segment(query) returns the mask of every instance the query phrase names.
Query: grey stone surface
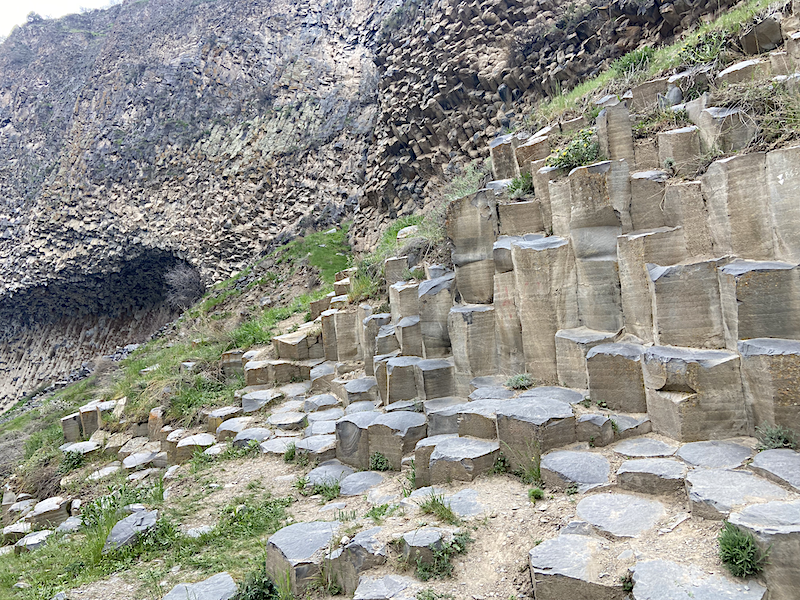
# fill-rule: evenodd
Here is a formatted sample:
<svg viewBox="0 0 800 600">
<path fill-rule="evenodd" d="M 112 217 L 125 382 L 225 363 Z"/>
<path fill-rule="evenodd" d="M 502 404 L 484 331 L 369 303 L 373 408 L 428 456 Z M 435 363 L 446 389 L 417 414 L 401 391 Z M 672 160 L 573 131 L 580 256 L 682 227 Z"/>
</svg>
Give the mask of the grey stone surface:
<svg viewBox="0 0 800 600">
<path fill-rule="evenodd" d="M 607 585 L 598 577 L 602 566 L 602 551 L 600 541 L 588 535 L 572 534 L 563 534 L 545 541 L 529 551 L 529 561 L 534 588 L 534 592 L 536 600 L 563 600 L 568 598 L 594 600 L 619 600 L 623 598 L 621 587 L 617 582 L 607 578 Z"/>
<path fill-rule="evenodd" d="M 445 502 L 459 518 L 467 518 L 482 515 L 487 508 L 478 501 L 479 491 L 467 488 L 460 491 L 450 496 L 446 497 Z"/>
<path fill-rule="evenodd" d="M 471 438 L 447 436 L 435 445 L 429 459 L 429 475 L 431 484 L 442 483 L 455 480 L 460 481 L 471 481 L 476 477 L 491 470 L 499 452 L 499 442 Z"/>
<path fill-rule="evenodd" d="M 392 575 L 388 575 L 383 577 L 377 578 L 362 576 L 359 581 L 353 600 L 412 600 L 414 597 L 413 589 L 416 583 L 413 579 L 406 577 Z"/>
<path fill-rule="evenodd" d="M 589 523 L 601 532 L 617 537 L 637 537 L 644 532 L 653 528 L 665 514 L 664 506 L 660 502 L 626 494 L 602 493 L 588 496 L 579 502 L 577 508 L 578 516 Z"/>
<path fill-rule="evenodd" d="M 632 568 L 634 585 L 633 592 L 633 600 L 761 600 L 765 597 L 766 589 L 755 581 L 741 582 L 717 575 L 711 575 L 691 565 L 680 565 L 670 561 L 660 560 L 640 561 Z"/>
<path fill-rule="evenodd" d="M 288 570 L 292 591 L 295 595 L 300 594 L 319 572 L 319 565 L 322 561 L 326 549 L 330 548 L 341 526 L 341 522 L 335 521 L 329 522 L 313 521 L 292 524 L 279 530 L 268 539 L 266 563 L 267 571 L 276 581 L 286 577 Z"/>
<path fill-rule="evenodd" d="M 444 542 L 448 542 L 452 539 L 452 535 L 449 531 L 435 527 L 424 527 L 409 532 L 403 535 L 402 556 L 411 564 L 415 564 L 418 562 L 427 563 L 431 563 L 433 559 L 432 548 L 440 549 Z"/>
<path fill-rule="evenodd" d="M 352 594 L 358 589 L 361 573 L 385 563 L 387 559 L 386 545 L 378 539 L 382 527 L 375 527 L 357 533 L 350 542 L 345 545 L 341 550 L 336 550 L 339 554 L 332 567 L 346 596 Z"/>
<path fill-rule="evenodd" d="M 423 414 L 405 411 L 400 411 L 379 415 L 369 426 L 369 455 L 379 452 L 386 457 L 394 470 L 400 470 L 402 457 L 413 451 L 418 441 L 426 436 L 427 428 L 427 420 Z"/>
<path fill-rule="evenodd" d="M 303 433 L 304 437 L 308 437 L 320 435 L 331 435 L 335 434 L 336 426 L 336 421 L 316 421 L 318 422 L 310 423 L 305 429 Z"/>
<path fill-rule="evenodd" d="M 576 431 L 578 441 L 584 441 L 598 447 L 605 446 L 613 442 L 614 438 L 614 432 L 612 422 L 606 415 L 598 414 L 583 414 L 576 418 Z"/>
<path fill-rule="evenodd" d="M 372 471 L 364 471 L 351 474 L 341 480 L 340 485 L 341 487 L 340 496 L 353 496 L 362 494 L 366 492 L 371 488 L 381 484 L 385 479 L 380 473 Z"/>
<path fill-rule="evenodd" d="M 656 494 L 676 492 L 684 489 L 684 481 L 687 470 L 686 466 L 678 460 L 671 458 L 645 458 L 634 460 L 625 460 L 617 471 L 617 482 L 620 488 L 627 490 L 641 493 Z"/>
<path fill-rule="evenodd" d="M 497 400 L 508 399 L 514 397 L 515 393 L 514 391 L 504 387 L 496 386 L 488 386 L 486 387 L 480 387 L 474 390 L 469 396 L 469 400 L 471 401 L 487 399 L 499 399 Z"/>
<path fill-rule="evenodd" d="M 369 438 L 369 426 L 382 414 L 375 411 L 365 411 L 348 415 L 336 422 L 337 450 L 337 458 L 343 462 L 359 468 L 368 468 L 370 455 Z"/>
<path fill-rule="evenodd" d="M 299 440 L 295 443 L 296 451 L 302 453 L 306 453 L 310 455 L 318 461 L 326 461 L 335 459 L 336 453 L 336 438 L 335 434 L 328 434 L 324 435 L 315 435 Z"/>
<path fill-rule="evenodd" d="M 309 472 L 307 476 L 308 480 L 308 485 L 329 484 L 340 482 L 345 478 L 354 473 L 354 470 L 335 459 L 324 462 L 314 469 Z"/>
<path fill-rule="evenodd" d="M 274 389 L 268 389 L 251 392 L 242 396 L 242 411 L 245 413 L 250 413 L 258 411 L 270 405 L 276 401 L 284 397 L 283 393 Z"/>
<path fill-rule="evenodd" d="M 678 448 L 678 444 L 670 444 L 659 440 L 648 438 L 634 438 L 621 441 L 613 447 L 615 452 L 624 456 L 653 458 L 656 457 L 666 457 L 674 455 Z"/>
<path fill-rule="evenodd" d="M 2 529 L 2 537 L 0 540 L 4 544 L 15 543 L 33 531 L 30 523 L 26 521 L 18 521 L 18 522 L 7 526 Z"/>
<path fill-rule="evenodd" d="M 787 484 L 800 492 L 800 454 L 790 449 L 786 448 L 784 449 L 774 449 L 762 451 L 756 455 L 752 463 L 749 465 L 751 469 L 760 475 L 778 483 Z"/>
<path fill-rule="evenodd" d="M 107 553 L 125 546 L 131 545 L 136 542 L 139 535 L 155 527 L 158 517 L 158 511 L 139 511 L 120 520 L 112 529 L 106 540 L 102 553 Z"/>
<path fill-rule="evenodd" d="M 345 410 L 345 415 L 353 414 L 358 412 L 375 411 L 376 409 L 374 402 L 366 400 L 368 401 L 360 401 L 354 402 L 348 405 Z"/>
<path fill-rule="evenodd" d="M 309 413 L 307 416 L 307 421 L 311 423 L 323 421 L 336 421 L 345 415 L 344 409 L 336 407 L 338 408 L 330 408 Z"/>
<path fill-rule="evenodd" d="M 269 429 L 261 427 L 254 427 L 240 431 L 233 440 L 233 446 L 236 448 L 244 448 L 248 446 L 251 441 L 260 443 L 269 439 L 273 436 L 273 432 Z"/>
<path fill-rule="evenodd" d="M 206 433 L 201 433 L 195 435 L 189 436 L 180 440 L 177 444 L 176 449 L 176 462 L 180 463 L 189 460 L 196 451 L 202 452 L 207 448 L 215 444 L 216 441 L 213 435 Z"/>
<path fill-rule="evenodd" d="M 778 486 L 747 472 L 718 469 L 698 468 L 687 473 L 686 486 L 691 508 L 692 515 L 712 519 L 725 519 L 734 507 L 750 504 L 783 499 L 787 497 L 787 492 Z"/>
<path fill-rule="evenodd" d="M 158 453 L 156 452 L 136 452 L 124 458 L 122 462 L 123 468 L 133 471 L 146 466 L 152 463 Z"/>
<path fill-rule="evenodd" d="M 260 444 L 261 452 L 265 454 L 272 454 L 283 455 L 286 450 L 291 444 L 295 443 L 300 440 L 294 438 L 283 437 L 279 438 L 273 438 Z"/>
<path fill-rule="evenodd" d="M 275 413 L 268 418 L 268 423 L 277 428 L 287 430 L 302 429 L 308 425 L 307 415 L 303 413 L 291 411 L 287 411 L 288 412 Z"/>
<path fill-rule="evenodd" d="M 676 455 L 690 465 L 713 468 L 735 468 L 740 466 L 752 456 L 752 450 L 745 446 L 731 442 L 721 441 L 704 441 L 685 444 L 678 450 Z"/>
<path fill-rule="evenodd" d="M 326 409 L 340 405 L 340 400 L 332 394 L 320 394 L 311 397 L 305 400 L 303 406 L 303 410 L 308 413 Z"/>
<path fill-rule="evenodd" d="M 237 586 L 233 579 L 226 571 L 215 575 L 205 580 L 192 584 L 180 584 L 176 586 L 167 594 L 163 598 L 163 600 L 228 600 L 236 594 L 237 590 Z"/>
<path fill-rule="evenodd" d="M 522 399 L 527 398 L 557 400 L 569 404 L 576 404 L 584 400 L 584 394 L 578 391 L 562 387 L 552 386 L 542 386 L 525 391 L 518 397 Z"/>
<path fill-rule="evenodd" d="M 562 489 L 576 484 L 579 492 L 585 492 L 591 489 L 607 484 L 609 475 L 610 467 L 609 463 L 602 455 L 588 452 L 562 451 L 554 451 L 543 456 L 541 460 L 541 473 L 547 488 Z"/>
<path fill-rule="evenodd" d="M 651 422 L 647 414 L 635 415 L 630 415 L 614 414 L 609 417 L 616 425 L 615 432 L 615 436 L 621 439 L 648 433 L 652 430 Z"/>
<path fill-rule="evenodd" d="M 69 517 L 54 530 L 58 533 L 72 533 L 78 531 L 82 525 L 82 521 L 80 517 L 74 516 Z"/>
<path fill-rule="evenodd" d="M 15 543 L 14 548 L 14 552 L 17 554 L 34 551 L 42 547 L 53 533 L 53 530 L 43 530 L 28 534 Z"/>
<path fill-rule="evenodd" d="M 31 524 L 38 529 L 49 527 L 55 527 L 65 521 L 69 516 L 69 508 L 70 500 L 64 497 L 56 496 L 42 501 L 36 504 L 31 512 L 25 517 Z"/>
<path fill-rule="evenodd" d="M 800 569 L 798 569 L 798 548 L 800 548 L 800 500 L 789 502 L 774 502 L 746 507 L 740 512 L 735 512 L 730 515 L 729 521 L 738 528 L 753 535 L 761 551 L 769 552 L 769 557 L 763 572 L 763 577 L 769 590 L 769 599 L 774 600 L 793 600 L 797 598 L 800 587 Z"/>
<path fill-rule="evenodd" d="M 102 447 L 101 444 L 95 441 L 84 441 L 70 444 L 65 447 L 62 447 L 63 452 L 74 452 L 86 455 L 98 451 Z"/>
</svg>

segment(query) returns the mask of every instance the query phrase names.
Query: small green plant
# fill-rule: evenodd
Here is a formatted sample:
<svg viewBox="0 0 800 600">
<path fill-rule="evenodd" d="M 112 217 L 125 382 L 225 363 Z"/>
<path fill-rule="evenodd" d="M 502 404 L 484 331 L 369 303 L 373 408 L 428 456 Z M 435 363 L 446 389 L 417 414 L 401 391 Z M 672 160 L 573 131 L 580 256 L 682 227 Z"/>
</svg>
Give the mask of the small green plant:
<svg viewBox="0 0 800 600">
<path fill-rule="evenodd" d="M 459 519 L 450 506 L 445 502 L 443 494 L 434 494 L 432 493 L 419 503 L 420 508 L 424 514 L 432 514 L 440 520 L 446 523 L 454 525 L 459 523 Z"/>
<path fill-rule="evenodd" d="M 577 167 L 593 163 L 598 161 L 600 157 L 600 147 L 592 129 L 583 129 L 569 142 L 565 148 L 550 155 L 547 159 L 546 165 L 567 170 Z"/>
<path fill-rule="evenodd" d="M 611 67 L 616 77 L 629 77 L 646 73 L 655 54 L 655 49 L 651 47 L 647 46 L 631 51 L 613 62 Z"/>
<path fill-rule="evenodd" d="M 284 452 L 283 457 L 284 462 L 290 463 L 294 461 L 296 457 L 296 446 L 294 442 L 290 442 L 287 446 Z"/>
<path fill-rule="evenodd" d="M 492 474 L 502 474 L 510 472 L 510 465 L 508 460 L 505 454 L 501 450 L 498 454 L 491 471 Z"/>
<path fill-rule="evenodd" d="M 517 390 L 523 389 L 527 389 L 535 385 L 535 380 L 529 373 L 524 373 L 522 374 L 518 374 L 511 377 L 505 382 L 506 387 Z"/>
<path fill-rule="evenodd" d="M 630 571 L 624 575 L 619 577 L 620 582 L 622 587 L 623 592 L 629 592 L 633 591 L 634 583 L 633 579 L 633 575 Z"/>
<path fill-rule="evenodd" d="M 534 503 L 538 500 L 544 499 L 544 491 L 540 488 L 536 488 L 532 488 L 528 490 L 528 497 L 530 501 Z"/>
<path fill-rule="evenodd" d="M 278 589 L 267 573 L 265 563 L 258 570 L 248 573 L 245 579 L 239 587 L 232 600 L 277 600 L 280 598 Z"/>
<path fill-rule="evenodd" d="M 357 517 L 355 510 L 338 510 L 336 513 L 336 520 L 338 521 L 345 522 L 355 520 Z"/>
<path fill-rule="evenodd" d="M 318 483 L 309 487 L 306 485 L 301 490 L 301 494 L 305 496 L 316 495 L 322 496 L 323 503 L 330 501 L 338 497 L 341 491 L 340 483 L 337 481 L 331 481 L 329 482 Z M 296 482 L 296 487 L 299 487 Z"/>
<path fill-rule="evenodd" d="M 679 53 L 679 57 L 682 62 L 689 66 L 714 62 L 719 58 L 721 52 L 725 49 L 729 42 L 729 33 L 721 30 L 712 30 L 704 33 L 697 37 L 694 41 L 687 44 L 680 49 Z"/>
<path fill-rule="evenodd" d="M 268 493 L 257 496 L 250 496 L 234 498 L 231 503 L 222 509 L 220 519 L 215 528 L 215 534 L 229 538 L 240 538 L 277 531 L 286 523 L 288 516 L 285 509 L 293 502 L 290 498 L 273 498 Z"/>
<path fill-rule="evenodd" d="M 64 453 L 58 469 L 59 473 L 66 474 L 83 466 L 84 462 L 84 456 L 82 453 L 69 451 Z"/>
<path fill-rule="evenodd" d="M 427 581 L 431 579 L 451 577 L 453 572 L 453 565 L 451 561 L 452 557 L 466 552 L 468 544 L 474 540 L 465 532 L 459 532 L 454 537 L 452 541 L 442 543 L 440 548 L 436 548 L 433 544 L 430 548 L 432 552 L 432 561 L 428 563 L 417 560 L 415 575 L 422 581 Z"/>
<path fill-rule="evenodd" d="M 369 461 L 369 466 L 370 470 L 377 471 L 388 471 L 392 469 L 392 465 L 383 453 L 379 452 L 375 452 L 371 454 Z"/>
<path fill-rule="evenodd" d="M 785 448 L 796 449 L 798 444 L 795 432 L 790 429 L 777 425 L 763 424 L 756 428 L 756 435 L 760 442 L 759 449 L 763 450 L 781 448 Z"/>
<path fill-rule="evenodd" d="M 531 173 L 524 173 L 517 177 L 513 178 L 506 190 L 510 198 L 518 198 L 526 195 L 533 194 L 534 190 L 533 185 L 533 179 Z"/>
<path fill-rule="evenodd" d="M 388 504 L 374 505 L 365 515 L 365 516 L 372 519 L 376 524 L 380 524 L 384 518 L 391 515 L 396 510 L 397 505 L 391 506 Z"/>
<path fill-rule="evenodd" d="M 588 397 L 587 397 L 583 400 L 578 403 L 580 404 L 585 408 L 590 408 L 591 404 L 591 399 Z"/>
<path fill-rule="evenodd" d="M 579 491 L 578 485 L 575 483 L 571 484 L 565 488 L 565 494 L 569 496 L 576 495 Z"/>
<path fill-rule="evenodd" d="M 744 532 L 729 522 L 725 521 L 718 537 L 720 559 L 734 576 L 744 578 L 761 572 L 766 564 L 771 546 L 764 551 L 759 548 L 752 534 Z"/>
<path fill-rule="evenodd" d="M 507 443 L 503 442 L 506 450 L 512 454 L 514 459 L 519 466 L 512 473 L 521 479 L 523 483 L 530 485 L 537 485 L 541 484 L 541 442 L 537 438 L 526 442 L 526 450 L 522 451 L 511 448 Z"/>
</svg>

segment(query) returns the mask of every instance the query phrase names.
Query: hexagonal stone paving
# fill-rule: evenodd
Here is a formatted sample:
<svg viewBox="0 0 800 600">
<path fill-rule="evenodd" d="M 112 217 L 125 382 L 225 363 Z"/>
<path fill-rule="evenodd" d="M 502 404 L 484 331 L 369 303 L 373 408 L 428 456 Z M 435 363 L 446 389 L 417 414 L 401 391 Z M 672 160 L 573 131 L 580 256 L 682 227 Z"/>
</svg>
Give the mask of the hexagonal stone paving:
<svg viewBox="0 0 800 600">
<path fill-rule="evenodd" d="M 529 561 L 537 600 L 560 600 L 568 598 L 593 599 L 609 599 L 621 597 L 619 583 L 608 578 L 605 585 L 598 577 L 602 556 L 602 549 L 599 540 L 588 535 L 563 534 L 556 538 L 545 541 L 529 551 Z"/>
<path fill-rule="evenodd" d="M 344 478 L 340 483 L 340 496 L 352 496 L 359 495 L 384 482 L 384 477 L 380 473 L 372 471 L 364 471 L 351 474 Z"/>
<path fill-rule="evenodd" d="M 678 448 L 678 444 L 671 444 L 655 439 L 642 437 L 624 440 L 616 444 L 613 448 L 616 453 L 626 456 L 640 458 L 645 458 L 666 457 L 674 455 Z"/>
<path fill-rule="evenodd" d="M 609 462 L 601 455 L 588 452 L 564 451 L 554 451 L 543 456 L 541 460 L 541 474 L 547 487 L 562 490 L 573 485 L 577 486 L 578 492 L 584 492 L 608 483 L 610 467 Z"/>
<path fill-rule="evenodd" d="M 643 458 L 645 459 L 628 460 L 622 463 L 617 472 L 617 483 L 623 489 L 640 493 L 657 494 L 681 491 L 684 489 L 684 481 L 687 471 L 687 466 L 680 461 L 673 458 Z"/>
<path fill-rule="evenodd" d="M 637 537 L 644 532 L 654 528 L 659 521 L 665 514 L 664 506 L 660 502 L 626 494 L 601 493 L 588 496 L 579 502 L 577 508 L 578 516 L 602 532 L 617 537 Z"/>
<path fill-rule="evenodd" d="M 309 485 L 322 485 L 340 482 L 346 477 L 354 473 L 353 469 L 334 459 L 324 462 L 308 473 L 307 477 Z"/>
<path fill-rule="evenodd" d="M 690 471 L 686 478 L 688 495 L 693 516 L 719 520 L 726 518 L 733 508 L 744 505 L 784 499 L 788 494 L 784 489 L 748 472 L 717 469 L 698 468 Z"/>
<path fill-rule="evenodd" d="M 767 590 L 754 581 L 743 582 L 716 575 L 711 575 L 693 566 L 679 564 L 664 560 L 640 561 L 632 568 L 634 585 L 633 592 L 633 600 L 762 600 Z"/>
<path fill-rule="evenodd" d="M 760 475 L 778 483 L 789 485 L 800 492 L 800 454 L 787 448 L 785 449 L 776 449 L 766 450 L 758 453 L 753 461 L 749 466 L 751 469 Z"/>
<path fill-rule="evenodd" d="M 737 468 L 752 456 L 753 451 L 749 448 L 740 444 L 724 441 L 704 441 L 684 444 L 677 452 L 677 456 L 690 465 L 703 467 L 729 469 Z"/>
</svg>

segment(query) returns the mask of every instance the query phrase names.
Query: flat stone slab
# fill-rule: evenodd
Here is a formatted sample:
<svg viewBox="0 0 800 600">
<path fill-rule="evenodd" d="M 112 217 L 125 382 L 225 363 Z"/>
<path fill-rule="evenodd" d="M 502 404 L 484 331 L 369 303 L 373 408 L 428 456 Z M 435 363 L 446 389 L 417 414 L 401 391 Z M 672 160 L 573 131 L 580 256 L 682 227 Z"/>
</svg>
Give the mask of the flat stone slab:
<svg viewBox="0 0 800 600">
<path fill-rule="evenodd" d="M 375 405 L 373 401 L 365 400 L 367 401 L 360 401 L 354 402 L 348 405 L 345 410 L 345 414 L 348 415 L 359 412 L 375 411 L 376 409 Z"/>
<path fill-rule="evenodd" d="M 436 443 L 429 460 L 430 478 L 432 483 L 442 483 L 450 480 L 471 481 L 477 476 L 489 471 L 493 466 L 500 449 L 499 442 L 473 438 L 448 436 Z"/>
<path fill-rule="evenodd" d="M 639 435 L 643 435 L 651 432 L 652 428 L 651 422 L 647 414 L 634 415 L 614 414 L 609 417 L 616 426 L 614 429 L 616 437 L 623 439 Z"/>
<path fill-rule="evenodd" d="M 761 600 L 765 597 L 766 589 L 754 581 L 743 582 L 739 580 L 733 580 L 717 575 L 711 575 L 691 565 L 680 565 L 671 561 L 655 560 L 639 562 L 633 567 L 633 600 Z"/>
<path fill-rule="evenodd" d="M 261 452 L 265 454 L 283 455 L 287 449 L 292 444 L 296 444 L 299 440 L 298 438 L 282 437 L 280 438 L 273 438 L 260 444 Z"/>
<path fill-rule="evenodd" d="M 662 441 L 649 438 L 634 438 L 621 441 L 612 448 L 615 452 L 624 456 L 643 458 L 666 457 L 673 456 L 678 449 L 678 444 L 669 444 Z"/>
<path fill-rule="evenodd" d="M 64 453 L 73 452 L 84 455 L 92 453 L 99 450 L 102 446 L 98 441 L 84 441 L 70 444 L 62 448 Z"/>
<path fill-rule="evenodd" d="M 307 477 L 309 486 L 318 485 L 333 484 L 341 481 L 348 476 L 354 473 L 353 469 L 334 459 L 324 462 L 308 473 Z"/>
<path fill-rule="evenodd" d="M 163 598 L 163 600 L 228 600 L 237 594 L 237 586 L 233 579 L 226 571 L 215 575 L 203 581 L 192 584 L 180 584 L 176 586 L 167 594 Z"/>
<path fill-rule="evenodd" d="M 248 446 L 251 441 L 260 443 L 269 439 L 273 436 L 273 432 L 270 429 L 259 427 L 244 429 L 235 436 L 232 443 L 235 448 L 244 448 Z"/>
<path fill-rule="evenodd" d="M 107 538 L 103 550 L 103 554 L 125 546 L 132 545 L 137 539 L 139 535 L 155 527 L 158 517 L 158 511 L 140 511 L 123 518 L 115 525 Z"/>
<path fill-rule="evenodd" d="M 4 527 L 2 531 L 2 542 L 6 544 L 11 543 L 15 543 L 33 531 L 31 524 L 25 521 L 20 521 L 18 522 Z"/>
<path fill-rule="evenodd" d="M 308 413 L 335 407 L 340 405 L 340 400 L 332 394 L 320 394 L 311 397 L 305 400 L 303 406 L 303 410 Z"/>
<path fill-rule="evenodd" d="M 340 483 L 341 489 L 340 496 L 355 496 L 366 492 L 370 489 L 379 485 L 384 482 L 384 477 L 381 473 L 372 471 L 355 472 L 342 479 Z"/>
<path fill-rule="evenodd" d="M 800 492 L 800 453 L 788 449 L 776 449 L 766 450 L 758 453 L 752 463 L 749 465 L 751 469 L 760 475 L 778 483 L 789 485 Z"/>
<path fill-rule="evenodd" d="M 641 493 L 654 494 L 676 492 L 684 489 L 684 482 L 688 467 L 678 460 L 673 458 L 644 458 L 624 461 L 617 472 L 617 483 L 623 489 Z"/>
<path fill-rule="evenodd" d="M 78 531 L 82 526 L 82 519 L 76 516 L 72 516 L 68 518 L 55 529 L 56 533 L 73 533 Z"/>
<path fill-rule="evenodd" d="M 601 455 L 588 452 L 564 451 L 555 451 L 547 454 L 541 458 L 541 474 L 547 486 L 557 489 L 563 489 L 572 485 L 576 485 L 579 492 L 585 492 L 591 489 L 607 484 L 610 470 L 610 463 Z"/>
<path fill-rule="evenodd" d="M 502 400 L 512 398 L 516 395 L 514 391 L 504 387 L 494 386 L 489 386 L 487 387 L 480 387 L 473 391 L 469 396 L 470 401 L 490 399 Z"/>
<path fill-rule="evenodd" d="M 411 600 L 415 597 L 414 590 L 417 585 L 416 581 L 411 578 L 393 575 L 377 578 L 366 576 L 361 576 L 353 600 Z"/>
<path fill-rule="evenodd" d="M 308 425 L 307 414 L 293 411 L 275 413 L 268 418 L 268 423 L 272 426 L 280 429 L 289 430 L 303 429 Z"/>
<path fill-rule="evenodd" d="M 452 533 L 444 529 L 436 527 L 424 527 L 409 532 L 403 535 L 403 539 L 402 556 L 411 564 L 416 564 L 417 561 L 424 563 L 430 563 L 433 559 L 432 548 L 439 549 L 442 547 L 444 542 L 449 542 L 452 538 Z"/>
<path fill-rule="evenodd" d="M 44 530 L 31 533 L 26 535 L 14 544 L 14 550 L 15 554 L 20 554 L 24 552 L 29 552 L 37 550 L 43 546 L 54 532 L 51 530 Z"/>
<path fill-rule="evenodd" d="M 732 509 L 738 506 L 766 502 L 772 500 L 781 500 L 787 497 L 788 493 L 780 487 L 750 473 L 741 471 L 731 471 L 720 469 L 697 468 L 689 472 L 686 478 L 687 490 L 693 516 L 719 520 L 727 518 Z"/>
<path fill-rule="evenodd" d="M 283 403 L 273 409 L 272 414 L 275 414 L 291 412 L 303 412 L 304 400 L 290 400 Z"/>
<path fill-rule="evenodd" d="M 56 496 L 42 501 L 36 504 L 31 512 L 25 518 L 38 528 L 45 526 L 55 527 L 60 524 L 69 517 L 68 509 L 70 501 L 64 497 Z"/>
<path fill-rule="evenodd" d="M 254 417 L 235 417 L 222 422 L 215 431 L 216 436 L 218 441 L 224 441 L 235 437 L 240 432 L 251 426 L 254 422 Z"/>
<path fill-rule="evenodd" d="M 278 400 L 284 397 L 283 393 L 273 388 L 268 390 L 262 390 L 251 392 L 242 396 L 242 412 L 246 413 L 250 413 L 258 411 L 268 406 Z"/>
<path fill-rule="evenodd" d="M 483 515 L 486 509 L 478 500 L 479 492 L 475 490 L 467 488 L 460 491 L 446 498 L 445 502 L 460 519 Z"/>
<path fill-rule="evenodd" d="M 126 457 L 122 462 L 123 468 L 131 471 L 139 469 L 152 463 L 158 453 L 156 452 L 137 452 Z"/>
<path fill-rule="evenodd" d="M 664 506 L 660 502 L 626 494 L 601 493 L 588 496 L 579 502 L 577 506 L 577 513 L 579 517 L 592 525 L 598 530 L 616 537 L 637 537 L 644 532 L 654 528 L 659 521 L 665 514 Z"/>
<path fill-rule="evenodd" d="M 690 465 L 712 468 L 732 469 L 740 466 L 752 456 L 753 451 L 745 446 L 731 442 L 721 441 L 704 441 L 684 444 L 678 451 L 676 455 Z"/>
<path fill-rule="evenodd" d="M 304 433 L 304 437 L 309 437 L 319 435 L 326 435 L 335 434 L 336 426 L 336 422 L 332 421 L 317 421 L 319 422 L 310 423 L 308 427 L 305 428 Z"/>
<path fill-rule="evenodd" d="M 553 600 L 570 598 L 593 599 L 608 599 L 622 597 L 613 593 L 616 582 L 610 579 L 607 586 L 596 581 L 602 559 L 600 541 L 589 535 L 563 533 L 556 538 L 547 540 L 529 551 L 529 561 L 532 577 L 535 582 L 537 597 Z"/>
<path fill-rule="evenodd" d="M 176 450 L 176 456 L 185 460 L 189 459 L 195 451 L 202 451 L 216 443 L 216 439 L 213 435 L 206 433 L 200 433 L 182 439 L 177 443 Z"/>
<path fill-rule="evenodd" d="M 543 386 L 528 390 L 522 393 L 518 398 L 525 398 L 548 399 L 557 400 L 569 404 L 577 404 L 581 402 L 585 399 L 584 394 L 568 388 L 553 386 Z"/>
<path fill-rule="evenodd" d="M 339 521 L 324 522 L 320 521 L 311 521 L 292 524 L 279 530 L 268 539 L 266 564 L 268 570 L 274 578 L 285 577 L 287 570 L 294 571 L 291 575 L 293 593 L 299 593 L 319 571 L 318 565 L 322 562 L 324 551 L 330 547 L 341 526 Z"/>
<path fill-rule="evenodd" d="M 325 421 L 335 421 L 343 417 L 345 414 L 344 410 L 340 408 L 331 408 L 309 413 L 307 417 L 308 422 L 311 423 Z"/>
<path fill-rule="evenodd" d="M 328 434 L 324 435 L 318 435 L 310 436 L 296 442 L 296 450 L 308 453 L 320 460 L 329 460 L 335 458 L 336 444 L 336 438 L 335 434 Z"/>
</svg>

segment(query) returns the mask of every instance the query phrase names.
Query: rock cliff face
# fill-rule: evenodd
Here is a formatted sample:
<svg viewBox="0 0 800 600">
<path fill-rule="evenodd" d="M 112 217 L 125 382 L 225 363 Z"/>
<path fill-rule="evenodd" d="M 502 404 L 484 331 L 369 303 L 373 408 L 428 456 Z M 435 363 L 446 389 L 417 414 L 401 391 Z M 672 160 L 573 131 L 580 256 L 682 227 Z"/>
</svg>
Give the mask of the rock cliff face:
<svg viewBox="0 0 800 600">
<path fill-rule="evenodd" d="M 209 282 L 226 277 L 257 255 L 274 237 L 304 225 L 320 225 L 339 220 L 346 209 L 355 205 L 364 170 L 363 161 L 376 112 L 377 70 L 368 48 L 390 8 L 379 3 L 338 1 L 317 5 L 281 1 L 263 2 L 146 0 L 80 15 L 28 24 L 16 30 L 0 48 L 0 387 L 0 400 L 6 403 L 44 380 L 123 344 L 140 340 L 175 315 L 163 306 L 163 273 L 179 261 L 189 262 Z"/>
<path fill-rule="evenodd" d="M 369 247 L 383 221 L 425 206 L 432 188 L 457 163 L 487 155 L 488 139 L 519 122 L 537 99 L 569 87 L 640 43 L 666 41 L 702 14 L 725 9 L 725 3 L 615 2 L 601 6 L 545 0 L 334 0 L 324 3 L 218 0 L 129 0 L 111 9 L 32 23 L 17 29 L 0 47 L 0 408 L 37 385 L 119 345 L 140 340 L 175 315 L 163 305 L 163 273 L 180 261 L 195 267 L 209 283 L 240 269 L 278 237 L 311 226 L 325 226 L 353 213 L 356 249 Z"/>
</svg>

